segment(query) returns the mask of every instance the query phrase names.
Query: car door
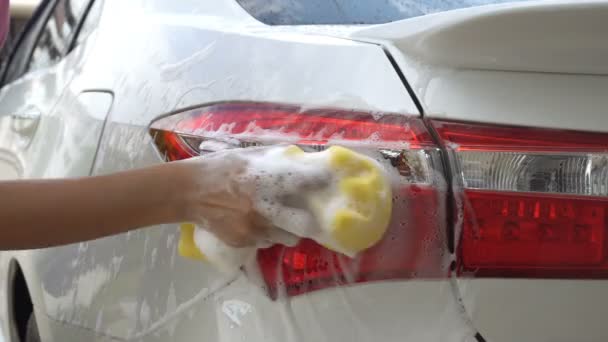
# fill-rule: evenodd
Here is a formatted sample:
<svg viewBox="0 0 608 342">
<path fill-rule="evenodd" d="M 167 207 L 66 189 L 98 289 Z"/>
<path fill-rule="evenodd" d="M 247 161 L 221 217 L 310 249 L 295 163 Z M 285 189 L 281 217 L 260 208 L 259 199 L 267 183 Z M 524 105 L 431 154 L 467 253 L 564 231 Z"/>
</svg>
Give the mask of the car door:
<svg viewBox="0 0 608 342">
<path fill-rule="evenodd" d="M 0 91 L 0 177 L 5 179 L 26 178 L 46 178 L 86 176 L 90 171 L 105 118 L 112 104 L 113 95 L 105 90 L 83 88 L 77 76 L 80 75 L 95 44 L 97 22 L 103 5 L 103 0 L 49 0 L 43 2 L 22 35 L 1 75 L 5 84 Z M 37 313 L 45 311 L 46 304 L 42 293 L 55 293 L 57 288 L 55 280 L 60 279 L 63 275 L 53 276 L 52 271 L 72 261 L 68 248 L 55 253 L 53 248 L 32 251 L 0 252 L 0 278 L 7 277 L 0 285 L 0 308 L 9 308 L 0 318 L 4 331 L 11 331 L 7 322 L 11 322 L 10 291 L 5 287 L 15 286 L 15 280 L 9 268 L 11 264 L 18 265 L 23 272 L 28 291 Z M 40 280 L 48 275 L 53 280 L 44 286 Z M 42 335 L 44 325 L 40 325 Z M 63 31 L 60 35 L 58 27 Z"/>
<path fill-rule="evenodd" d="M 45 170 L 36 170 L 31 151 L 30 147 L 41 126 L 41 122 L 50 123 L 44 118 L 50 114 L 73 75 L 72 67 L 64 58 L 72 48 L 82 19 L 89 7 L 90 0 L 44 0 L 40 5 L 17 42 L 3 71 L 2 78 L 3 84 L 0 94 L 0 178 L 24 178 L 44 175 Z"/>
</svg>

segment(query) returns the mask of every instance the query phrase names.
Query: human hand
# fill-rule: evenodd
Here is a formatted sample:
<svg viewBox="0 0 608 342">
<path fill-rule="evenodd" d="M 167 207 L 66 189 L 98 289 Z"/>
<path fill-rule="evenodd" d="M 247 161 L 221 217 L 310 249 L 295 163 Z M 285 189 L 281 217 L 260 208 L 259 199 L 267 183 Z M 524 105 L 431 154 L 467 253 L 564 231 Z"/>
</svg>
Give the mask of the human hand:
<svg viewBox="0 0 608 342">
<path fill-rule="evenodd" d="M 295 244 L 298 238 L 282 229 L 274 228 L 290 226 L 292 232 L 316 228 L 316 222 L 298 196 L 301 192 L 321 187 L 329 182 L 330 174 L 314 165 L 300 165 L 286 157 L 289 153 L 290 146 L 275 146 L 225 150 L 178 162 L 182 164 L 181 181 L 185 220 L 193 222 L 212 233 L 229 246 L 240 247 L 276 243 Z"/>
</svg>

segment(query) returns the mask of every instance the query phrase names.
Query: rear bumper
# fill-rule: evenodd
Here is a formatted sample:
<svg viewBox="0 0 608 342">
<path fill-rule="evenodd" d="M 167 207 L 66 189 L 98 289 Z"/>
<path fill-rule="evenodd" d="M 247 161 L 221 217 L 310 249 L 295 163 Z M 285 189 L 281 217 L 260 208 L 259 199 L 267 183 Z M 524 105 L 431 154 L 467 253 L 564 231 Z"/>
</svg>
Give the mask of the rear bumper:
<svg viewBox="0 0 608 342">
<path fill-rule="evenodd" d="M 475 341 L 473 331 L 454 296 L 450 281 L 404 281 L 382 282 L 323 290 L 285 300 L 271 301 L 260 289 L 254 288 L 249 281 L 242 277 L 209 298 L 170 323 L 147 335 L 145 340 L 163 340 L 187 341 L 196 336 L 203 336 L 209 340 L 221 342 L 236 341 L 263 341 L 268 342 L 291 341 L 418 341 L 422 342 L 453 341 Z"/>
<path fill-rule="evenodd" d="M 473 325 L 486 340 L 495 342 L 524 341 L 550 342 L 561 341 L 608 341 L 608 326 L 606 322 L 608 315 L 608 286 L 606 281 L 596 280 L 498 279 L 460 279 L 459 288 L 467 313 L 471 316 Z"/>
<path fill-rule="evenodd" d="M 81 327 L 62 322 L 52 319 L 42 311 L 35 309 L 39 333 L 42 341 L 51 341 L 74 342 L 86 341 L 107 342 L 117 342 L 122 340 L 113 338 L 86 328 Z"/>
</svg>

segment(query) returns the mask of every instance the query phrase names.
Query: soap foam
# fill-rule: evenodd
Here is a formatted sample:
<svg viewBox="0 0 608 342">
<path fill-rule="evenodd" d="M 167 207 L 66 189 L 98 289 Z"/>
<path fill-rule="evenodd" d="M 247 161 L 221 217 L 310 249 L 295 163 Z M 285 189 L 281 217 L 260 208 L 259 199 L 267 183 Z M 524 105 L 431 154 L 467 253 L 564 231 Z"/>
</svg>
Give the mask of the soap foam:
<svg viewBox="0 0 608 342">
<path fill-rule="evenodd" d="M 343 176 L 342 171 L 332 168 L 330 164 L 331 154 L 329 150 L 313 153 L 303 153 L 290 156 L 286 154 L 286 147 L 269 148 L 265 153 L 257 154 L 251 154 L 248 158 L 248 167 L 243 176 L 244 181 L 255 184 L 254 208 L 276 227 L 298 237 L 310 238 L 334 250 L 352 257 L 356 253 L 342 248 L 332 237 L 333 223 L 335 219 L 335 213 L 343 209 L 352 209 L 356 211 L 363 207 L 360 203 L 355 202 L 339 189 L 339 181 Z M 381 170 L 385 169 L 374 158 L 367 158 Z M 271 242 L 283 243 L 275 240 Z"/>
<path fill-rule="evenodd" d="M 287 150 L 292 147 L 283 146 L 245 149 L 238 152 L 238 157 L 244 159 L 247 166 L 238 176 L 237 183 L 253 187 L 252 205 L 256 212 L 274 227 L 265 241 L 260 241 L 253 249 L 234 248 L 227 246 L 202 229 L 197 229 L 194 240 L 197 246 L 210 261 L 221 269 L 236 269 L 247 262 L 243 259 L 251 258 L 256 254 L 250 251 L 277 243 L 293 246 L 301 238 L 309 238 L 338 252 L 353 257 L 355 252 L 343 249 L 332 237 L 332 230 L 335 213 L 341 209 L 353 208 L 353 201 L 338 189 L 342 173 L 330 166 L 331 152 L 327 150 L 315 153 L 293 152 Z M 384 169 L 377 161 L 365 156 L 380 169 Z M 229 155 L 230 151 L 220 152 Z"/>
<path fill-rule="evenodd" d="M 253 205 L 257 212 L 263 216 L 276 227 L 301 237 L 314 237 L 319 233 L 320 229 L 318 222 L 312 215 L 306 199 L 306 194 L 322 191 L 326 191 L 329 185 L 336 182 L 335 177 L 331 171 L 323 153 L 307 154 L 311 158 L 301 158 L 293 159 L 285 156 L 285 146 L 268 149 L 265 153 L 248 155 L 248 168 L 242 177 L 244 182 L 255 185 L 255 195 L 253 199 Z"/>
</svg>

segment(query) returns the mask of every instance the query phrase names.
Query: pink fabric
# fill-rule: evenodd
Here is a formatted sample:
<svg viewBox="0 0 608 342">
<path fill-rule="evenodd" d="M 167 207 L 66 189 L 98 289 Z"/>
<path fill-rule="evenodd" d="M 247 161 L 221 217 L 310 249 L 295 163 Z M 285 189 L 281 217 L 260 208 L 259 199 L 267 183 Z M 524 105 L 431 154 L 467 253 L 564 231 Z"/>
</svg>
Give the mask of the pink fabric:
<svg viewBox="0 0 608 342">
<path fill-rule="evenodd" d="M 3 46 L 8 32 L 9 26 L 10 17 L 9 12 L 9 0 L 0 0 L 0 49 Z"/>
</svg>

